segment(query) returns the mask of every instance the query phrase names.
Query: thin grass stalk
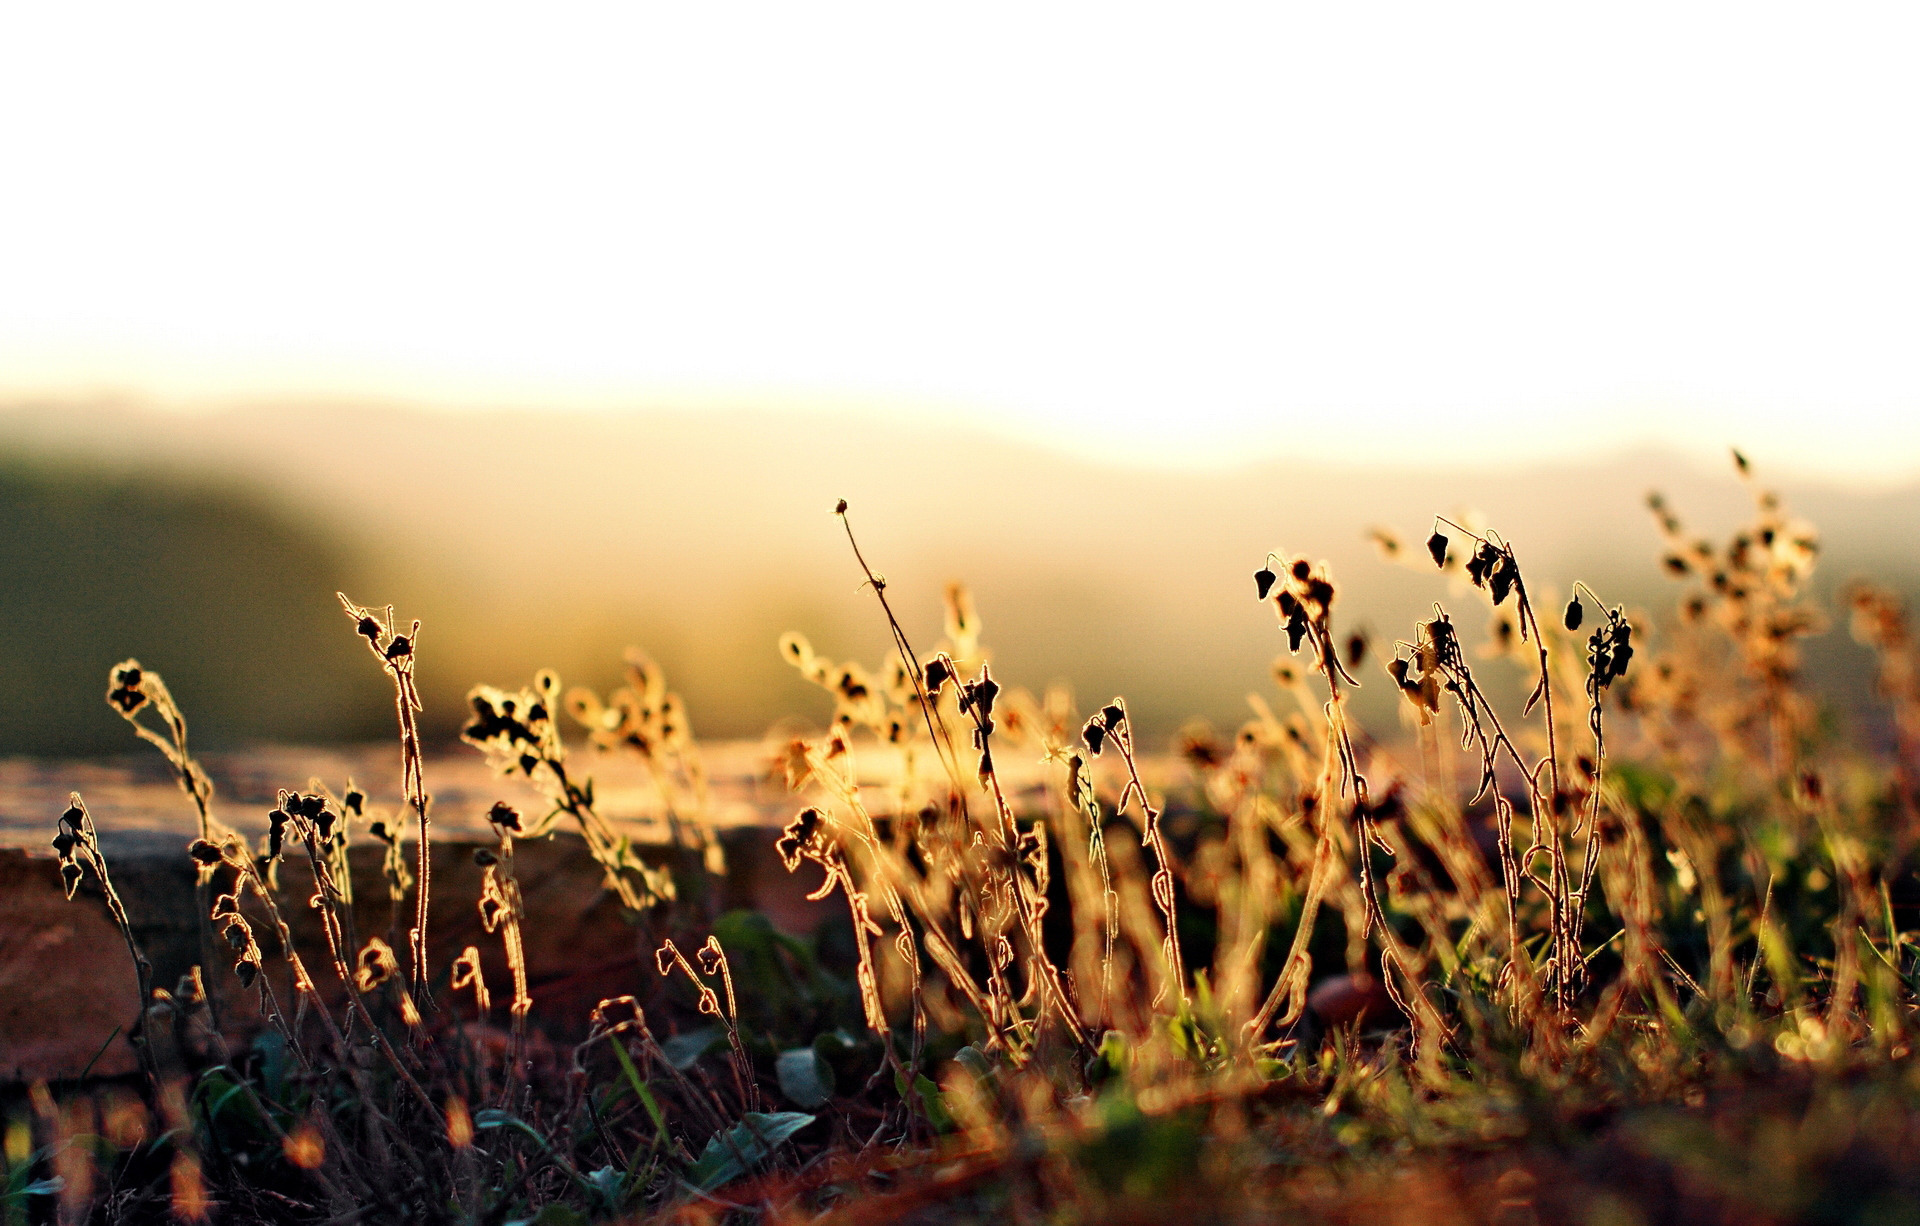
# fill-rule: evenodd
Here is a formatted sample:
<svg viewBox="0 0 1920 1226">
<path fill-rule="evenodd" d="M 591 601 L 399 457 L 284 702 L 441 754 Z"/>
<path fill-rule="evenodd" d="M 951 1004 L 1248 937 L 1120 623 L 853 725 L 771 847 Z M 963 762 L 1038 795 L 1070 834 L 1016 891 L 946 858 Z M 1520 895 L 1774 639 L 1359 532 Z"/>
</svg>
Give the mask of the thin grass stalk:
<svg viewBox="0 0 1920 1226">
<path fill-rule="evenodd" d="M 174 770 L 177 783 L 193 804 L 202 841 L 216 845 L 238 836 L 215 818 L 212 811 L 213 781 L 189 751 L 187 720 L 159 673 L 144 669 L 137 659 L 129 658 L 112 667 L 107 702 L 132 728 L 138 736 L 159 750 Z M 208 967 L 215 964 L 216 945 L 209 917 L 212 903 L 211 866 L 197 862 L 195 894 L 201 964 Z M 137 718 L 144 711 L 152 711 L 161 722 L 165 736 Z M 217 1029 L 219 1022 L 218 993 L 208 996 L 208 1007 Z"/>
<path fill-rule="evenodd" d="M 730 972 L 716 940 L 710 936 L 708 944 L 699 951 L 703 965 L 712 967 L 708 974 L 723 973 L 728 1005 L 723 1009 L 719 997 L 695 969 L 671 938 L 666 939 L 656 952 L 656 964 L 660 974 L 665 978 L 677 967 L 698 992 L 698 1013 L 716 1018 L 723 1024 L 729 1039 L 731 1073 L 738 1098 L 750 1110 L 759 1110 L 759 1098 L 751 1066 L 738 1035 L 736 1004 L 734 1000 Z"/>
<path fill-rule="evenodd" d="M 1042 921 L 1044 902 L 1037 897 L 1023 870 L 1022 838 L 991 758 L 993 695 L 999 690 L 983 667 L 980 681 L 970 687 L 971 700 L 967 705 L 976 721 L 977 743 L 981 752 L 981 775 L 988 788 L 999 820 L 997 831 L 1005 881 L 1010 892 L 1028 948 L 1028 976 L 1078 1046 L 1086 1047 L 1087 1037 L 1061 982 L 1059 971 L 1045 949 Z M 1044 865 L 1044 846 L 1038 850 Z M 1178 973 L 1177 946 L 1175 968 Z"/>
<path fill-rule="evenodd" d="M 809 748 L 808 763 L 814 777 L 824 783 L 855 820 L 850 824 L 834 821 L 836 829 L 850 830 L 877 870 L 866 875 L 876 886 L 896 930 L 892 944 L 908 969 L 912 1014 L 912 1031 L 909 1067 L 917 1072 L 924 1055 L 927 1022 L 922 982 L 923 970 L 914 931 L 892 874 L 878 869 L 887 855 L 874 821 L 860 793 L 850 740 L 836 734 L 827 754 Z M 863 968 L 873 992 L 874 1014 L 884 1020 L 879 1000 L 877 971 L 863 937 Z M 863 889 L 848 892 L 849 905 L 857 892 L 862 899 L 859 909 L 874 936 L 884 933 L 872 920 L 870 904 Z M 843 861 L 843 885 L 852 885 L 853 877 Z M 861 934 L 860 918 L 856 915 L 856 932 Z"/>
<path fill-rule="evenodd" d="M 410 988 L 417 1007 L 430 1012 L 433 1007 L 427 952 L 427 929 L 431 888 L 431 844 L 429 802 L 423 783 L 423 755 L 417 717 L 423 709 L 413 675 L 421 623 L 415 618 L 407 634 L 397 633 L 393 606 L 386 607 L 384 618 L 350 600 L 344 593 L 335 592 L 339 602 L 372 653 L 393 681 L 400 741 L 404 798 L 415 813 L 418 835 L 414 924 L 408 935 Z"/>
<path fill-rule="evenodd" d="M 1150 802 L 1140 776 L 1133 745 L 1131 721 L 1127 719 L 1124 699 L 1116 699 L 1110 710 L 1119 710 L 1120 717 L 1107 719 L 1107 733 L 1127 770 L 1127 779 L 1116 806 L 1116 812 L 1124 813 L 1131 798 L 1141 814 L 1144 843 L 1156 857 L 1156 867 L 1150 882 L 1151 896 L 1164 924 L 1164 934 L 1161 950 L 1167 969 L 1167 977 L 1152 1001 L 1156 1008 L 1165 997 L 1167 985 L 1178 994 L 1180 1006 L 1191 1004 L 1177 920 L 1175 881 L 1172 869 L 1174 859 L 1161 826 L 1161 813 Z"/>
<path fill-rule="evenodd" d="M 82 864 L 92 871 L 101 888 L 108 909 L 125 942 L 135 970 L 139 1023 L 136 1034 L 131 1035 L 143 1074 L 156 1091 L 160 1083 L 158 1066 L 152 1050 L 146 1019 L 153 1002 L 152 967 L 136 941 L 128 914 L 110 876 L 93 821 L 79 791 L 69 793 L 68 807 L 59 820 L 54 845 L 60 854 L 62 874 L 69 899 L 73 896 Z"/>
<path fill-rule="evenodd" d="M 1111 1024 L 1113 1013 L 1113 979 L 1115 944 L 1119 928 L 1119 899 L 1114 887 L 1104 833 L 1104 822 L 1086 758 L 1075 752 L 1055 751 L 1054 756 L 1066 762 L 1059 818 L 1065 828 L 1060 844 L 1070 890 L 1075 932 L 1072 956 L 1074 973 L 1080 982 L 1098 983 L 1098 996 L 1090 1019 L 1097 1024 Z"/>
</svg>

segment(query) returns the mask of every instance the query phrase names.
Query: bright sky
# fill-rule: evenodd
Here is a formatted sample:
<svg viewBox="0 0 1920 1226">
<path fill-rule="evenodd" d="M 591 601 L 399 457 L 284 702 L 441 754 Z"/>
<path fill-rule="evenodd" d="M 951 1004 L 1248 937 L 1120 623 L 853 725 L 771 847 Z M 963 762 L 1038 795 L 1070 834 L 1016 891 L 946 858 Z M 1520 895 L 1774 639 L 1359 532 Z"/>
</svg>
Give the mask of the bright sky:
<svg viewBox="0 0 1920 1226">
<path fill-rule="evenodd" d="M 122 390 L 187 405 L 269 394 L 367 394 L 462 406 L 848 405 L 872 411 L 963 414 L 1109 455 L 1198 463 L 1295 445 L 1313 455 L 1515 459 L 1656 441 L 1704 451 L 1734 442 L 1783 467 L 1920 475 L 1920 10 L 1910 5 L 918 5 L 20 5 L 0 13 L 0 392 Z"/>
</svg>

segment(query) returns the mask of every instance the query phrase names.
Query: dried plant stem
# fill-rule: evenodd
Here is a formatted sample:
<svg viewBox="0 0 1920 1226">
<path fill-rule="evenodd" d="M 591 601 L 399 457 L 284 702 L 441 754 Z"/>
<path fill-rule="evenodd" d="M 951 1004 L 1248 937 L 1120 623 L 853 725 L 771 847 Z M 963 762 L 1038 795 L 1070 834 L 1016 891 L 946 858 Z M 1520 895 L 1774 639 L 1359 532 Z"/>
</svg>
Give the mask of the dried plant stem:
<svg viewBox="0 0 1920 1226">
<path fill-rule="evenodd" d="M 1308 981 L 1312 969 L 1308 949 L 1319 911 L 1333 877 L 1340 872 L 1338 846 L 1332 821 L 1325 813 L 1326 805 L 1317 805 L 1314 812 L 1315 843 L 1300 915 L 1281 972 L 1260 1008 L 1244 1029 L 1245 1041 L 1258 1048 L 1273 1025 L 1291 1026 L 1305 1010 Z M 1330 771 L 1322 777 L 1322 792 L 1330 785 Z"/>
<path fill-rule="evenodd" d="M 367 1032 L 395 1072 L 430 1114 L 428 1118 L 440 1123 L 439 1110 L 366 1009 L 362 997 L 364 993 L 350 969 L 344 947 L 344 900 L 320 848 L 317 833 L 310 824 L 304 823 L 299 835 L 315 880 L 315 894 L 323 919 L 323 930 L 336 973 L 346 991 L 349 1014 L 357 1014 Z M 297 982 L 310 993 L 327 1026 L 330 1035 L 345 1055 L 344 1039 L 291 948 L 290 935 L 276 908 L 269 910 L 288 947 L 288 957 L 295 965 Z M 414 1025 L 419 1024 L 409 999 L 403 1002 L 402 1014 Z M 254 889 L 260 889 L 259 880 L 254 878 Z"/>
<path fill-rule="evenodd" d="M 1427 996 L 1425 983 L 1416 974 L 1418 959 L 1387 920 L 1372 869 L 1372 853 L 1376 848 L 1391 856 L 1395 853 L 1375 824 L 1370 793 L 1353 741 L 1343 683 L 1355 683 L 1340 664 L 1328 618 L 1323 618 L 1312 627 L 1320 670 L 1329 693 L 1326 716 L 1330 742 L 1339 752 L 1329 755 L 1328 775 L 1337 761 L 1343 782 L 1351 786 L 1352 799 L 1347 811 L 1354 825 L 1359 887 L 1365 919 L 1362 937 L 1378 933 L 1382 965 L 1381 981 L 1394 1005 L 1414 1027 L 1417 1052 L 1430 1070 L 1448 1030 Z M 1337 800 L 1326 788 L 1330 781 L 1323 773 L 1323 806 L 1333 808 Z"/>
<path fill-rule="evenodd" d="M 666 939 L 655 954 L 660 975 L 666 976 L 677 966 L 698 991 L 698 1012 L 721 1020 L 729 1039 L 731 1071 L 739 1101 L 748 1104 L 748 1110 L 759 1110 L 760 1102 L 751 1065 L 738 1035 L 737 1010 L 730 972 L 718 940 L 710 935 L 698 955 L 709 974 L 722 978 L 728 996 L 724 1012 L 719 997 L 697 972 L 672 939 Z"/>
<path fill-rule="evenodd" d="M 427 951 L 427 931 L 431 886 L 431 846 L 429 802 L 423 783 L 423 756 L 417 717 L 423 708 L 413 676 L 421 624 L 416 618 L 406 634 L 397 633 L 393 607 L 386 607 L 384 619 L 337 591 L 336 596 L 372 652 L 393 681 L 402 760 L 403 795 L 416 816 L 418 834 L 415 909 L 415 921 L 408 938 L 410 987 L 418 1008 L 433 1009 Z"/>
<path fill-rule="evenodd" d="M 511 1050 L 516 1076 L 521 1073 L 527 1047 L 527 1021 L 532 1005 L 522 927 L 524 907 L 518 882 L 513 871 L 513 841 L 511 835 L 503 832 L 499 875 L 507 906 L 503 919 L 503 943 L 513 984 L 513 998 L 509 1005 Z"/>
<path fill-rule="evenodd" d="M 1041 921 L 1043 903 L 1034 896 L 1033 887 L 1022 870 L 1019 837 L 1015 820 L 996 773 L 990 777 L 992 796 L 999 815 L 1003 848 L 1007 861 L 1005 872 L 1010 882 L 1023 931 L 1029 948 L 1029 976 L 1034 980 L 1075 1043 L 1084 1047 L 1088 1042 L 1086 1033 L 1067 996 L 1057 968 L 1046 951 Z"/>
<path fill-rule="evenodd" d="M 856 821 L 850 824 L 834 821 L 836 830 L 850 830 L 878 871 L 887 857 L 871 815 L 861 797 L 850 744 L 840 739 L 831 748 L 838 752 L 808 751 L 808 761 L 815 778 L 821 780 Z M 892 873 L 877 871 L 871 874 L 895 928 L 894 946 L 908 968 L 913 1008 L 910 1065 L 917 1069 L 924 1051 L 926 1021 L 919 947 Z M 868 938 L 883 934 L 873 919 L 867 894 L 856 886 L 843 854 L 838 862 L 839 879 L 848 899 L 861 949 L 863 998 L 872 990 L 868 1004 L 869 1024 L 877 1033 L 888 1034 L 879 994 L 877 973 Z M 834 869 L 829 868 L 829 883 L 822 889 L 830 892 Z"/>
<path fill-rule="evenodd" d="M 596 809 L 587 790 L 573 782 L 559 760 L 548 760 L 543 763 L 552 771 L 558 787 L 551 796 L 562 810 L 574 818 L 591 853 L 606 871 L 606 883 L 616 894 L 624 907 L 633 912 L 643 911 L 651 900 L 639 892 L 621 869 L 625 867 L 623 852 L 624 842 L 619 833 Z"/>
<path fill-rule="evenodd" d="M 508 1106 L 523 1087 L 527 1049 L 527 1021 L 532 1005 L 522 927 L 526 910 L 515 868 L 515 834 L 521 827 L 521 814 L 504 802 L 497 802 L 486 814 L 499 839 L 496 851 L 475 853 L 484 873 L 478 907 L 484 929 L 491 933 L 499 930 L 513 983 L 507 1065 L 510 1074 L 502 1080 L 501 1102 Z M 484 1015 L 488 997 L 476 950 L 472 946 L 462 959 L 470 958 L 469 969 L 476 992 L 476 1001 Z M 456 989 L 466 981 L 456 968 Z"/>
<path fill-rule="evenodd" d="M 125 942 L 135 970 L 139 1024 L 130 1039 L 135 1047 L 142 1071 L 152 1086 L 159 1086 L 159 1071 L 145 1020 L 152 1003 L 152 965 L 138 946 L 127 911 L 111 879 L 104 856 L 100 850 L 96 829 L 80 793 L 76 791 L 69 794 L 68 808 L 61 818 L 62 830 L 55 842 L 61 852 L 64 870 L 68 864 L 77 862 L 91 869 L 100 885 L 108 909 Z M 71 898 L 73 881 L 69 880 L 69 894 Z"/>
<path fill-rule="evenodd" d="M 1517 856 L 1517 865 L 1526 874 L 1536 852 L 1547 852 L 1550 878 L 1544 887 L 1550 906 L 1550 952 L 1547 968 L 1557 1007 L 1564 1012 L 1585 965 L 1578 946 L 1579 925 L 1573 911 L 1584 899 L 1570 877 L 1558 812 L 1563 801 L 1549 644 L 1529 595 L 1525 577 L 1509 544 L 1490 531 L 1482 535 L 1443 517 L 1436 517 L 1436 524 L 1444 525 L 1476 541 L 1481 555 L 1491 560 L 1492 567 L 1504 570 L 1516 602 L 1516 622 L 1522 642 L 1532 638 L 1538 661 L 1538 679 L 1526 708 L 1541 704 L 1548 751 L 1541 761 L 1528 764 L 1514 751 L 1515 762 L 1528 781 L 1532 827 L 1529 849 Z M 1507 593 L 1496 589 L 1495 604 L 1501 603 Z M 1547 778 L 1544 789 L 1539 779 L 1543 771 Z"/>
<path fill-rule="evenodd" d="M 1067 827 L 1069 836 L 1061 839 L 1062 856 L 1068 867 L 1068 881 L 1074 892 L 1075 948 L 1073 956 L 1075 975 L 1090 980 L 1091 945 L 1086 939 L 1089 916 L 1097 916 L 1093 923 L 1100 941 L 1097 963 L 1100 990 L 1094 1023 L 1110 1023 L 1113 1016 L 1113 977 L 1116 940 L 1120 924 L 1119 898 L 1114 886 L 1104 831 L 1104 822 L 1086 760 L 1079 755 L 1055 750 L 1051 756 L 1066 759 L 1064 815 L 1074 814 L 1085 827 L 1084 852 L 1078 840 L 1079 832 Z M 1098 891 L 1089 888 L 1097 874 Z"/>
<path fill-rule="evenodd" d="M 1175 884 L 1172 868 L 1174 860 L 1161 826 L 1161 812 L 1152 805 L 1140 777 L 1132 740 L 1131 721 L 1123 718 L 1110 728 L 1109 735 L 1127 770 L 1128 778 L 1115 809 L 1124 813 L 1130 798 L 1135 802 L 1142 817 L 1143 840 L 1156 858 L 1156 868 L 1150 880 L 1151 895 L 1165 928 L 1162 950 L 1167 976 L 1152 1001 L 1156 1007 L 1165 997 L 1169 986 L 1175 991 L 1182 1007 L 1190 1003 L 1183 955 L 1178 930 Z M 1124 701 L 1117 699 L 1115 705 L 1125 710 Z"/>
<path fill-rule="evenodd" d="M 911 680 L 927 729 L 956 792 L 964 792 L 963 776 L 951 735 L 937 711 L 936 705 L 926 689 L 924 672 L 912 647 L 886 596 L 886 580 L 872 570 L 861 551 L 852 531 L 845 500 L 840 500 L 836 509 L 857 562 L 886 617 L 896 650 Z"/>
<path fill-rule="evenodd" d="M 745 1085 L 745 1101 L 749 1110 L 760 1111 L 762 1106 L 751 1063 L 739 1035 L 737 1002 L 729 964 L 718 938 L 710 934 L 698 955 L 703 970 L 710 976 L 717 972 L 723 983 L 726 1003 L 726 1024 L 731 1054 L 737 1082 Z"/>
<path fill-rule="evenodd" d="M 137 659 L 128 659 L 110 669 L 110 688 L 106 699 L 141 738 L 159 750 L 175 771 L 177 782 L 192 803 L 199 823 L 201 841 L 221 845 L 240 836 L 214 818 L 211 807 L 214 788 L 211 778 L 189 752 L 187 721 L 160 674 L 142 668 Z M 196 906 L 201 965 L 211 967 L 215 962 L 215 940 L 209 916 L 212 902 L 211 866 L 196 864 Z M 138 718 L 141 712 L 151 710 L 160 720 L 164 736 Z M 208 995 L 208 1007 L 216 1029 L 219 1023 L 218 994 Z"/>
</svg>

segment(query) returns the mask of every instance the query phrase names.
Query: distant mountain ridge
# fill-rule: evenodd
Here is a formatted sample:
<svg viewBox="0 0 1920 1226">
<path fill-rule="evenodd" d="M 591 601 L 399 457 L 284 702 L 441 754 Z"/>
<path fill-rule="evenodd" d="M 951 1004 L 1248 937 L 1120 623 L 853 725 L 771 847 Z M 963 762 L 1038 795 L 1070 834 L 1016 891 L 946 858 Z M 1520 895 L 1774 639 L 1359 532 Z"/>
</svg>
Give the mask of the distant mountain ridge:
<svg viewBox="0 0 1920 1226">
<path fill-rule="evenodd" d="M 435 726 L 449 730 L 471 681 L 518 682 L 542 663 L 595 683 L 614 676 L 620 646 L 636 642 L 661 659 L 704 733 L 753 736 L 781 716 L 822 717 L 827 705 L 775 657 L 778 632 L 802 629 L 826 655 L 879 661 L 889 640 L 830 509 L 847 497 L 856 531 L 916 638 L 929 646 L 938 635 L 940 593 L 950 579 L 973 586 L 1003 681 L 1034 686 L 1066 678 L 1085 704 L 1125 692 L 1143 721 L 1166 730 L 1191 713 L 1234 723 L 1282 644 L 1248 577 L 1272 547 L 1328 558 L 1341 584 L 1344 619 L 1390 640 L 1441 599 L 1469 626 L 1484 616 L 1432 574 L 1385 563 L 1365 537 L 1372 526 L 1394 527 L 1418 545 L 1435 513 L 1474 507 L 1513 541 L 1537 586 L 1562 590 L 1578 576 L 1610 597 L 1662 611 L 1672 602 L 1643 496 L 1658 487 L 1691 525 L 1723 533 L 1750 505 L 1734 477 L 1652 452 L 1502 471 L 1391 471 L 1271 461 L 1219 472 L 1118 469 L 956 428 L 745 412 L 668 414 L 444 413 L 366 406 L 297 406 L 187 415 L 125 405 L 24 403 L 0 409 L 0 455 L 236 483 L 340 543 L 370 589 L 352 594 L 426 620 L 421 667 Z M 1785 485 L 1788 504 L 1822 530 L 1824 586 L 1862 572 L 1920 591 L 1920 485 L 1884 490 Z M 1839 631 L 1814 656 L 1828 679 L 1857 678 L 1862 660 Z M 331 602 L 331 591 L 286 597 Z"/>
</svg>

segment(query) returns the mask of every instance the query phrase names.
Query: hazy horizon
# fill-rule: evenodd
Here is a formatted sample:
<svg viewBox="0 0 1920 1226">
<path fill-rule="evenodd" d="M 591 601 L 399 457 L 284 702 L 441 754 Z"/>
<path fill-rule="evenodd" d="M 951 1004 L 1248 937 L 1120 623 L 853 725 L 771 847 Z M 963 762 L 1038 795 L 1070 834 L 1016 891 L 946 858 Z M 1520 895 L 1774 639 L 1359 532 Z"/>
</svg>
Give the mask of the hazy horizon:
<svg viewBox="0 0 1920 1226">
<path fill-rule="evenodd" d="M 1271 548 L 1328 558 L 1343 589 L 1338 619 L 1389 644 L 1439 599 L 1476 635 L 1487 618 L 1478 596 L 1453 593 L 1439 576 L 1381 560 L 1367 533 L 1391 527 L 1416 548 L 1436 515 L 1478 510 L 1514 542 L 1544 594 L 1582 578 L 1613 599 L 1663 615 L 1679 594 L 1657 571 L 1658 542 L 1643 497 L 1657 486 L 1698 531 L 1722 534 L 1751 506 L 1724 456 L 1717 469 L 1650 449 L 1592 461 L 1509 467 L 1372 470 L 1280 460 L 1211 471 L 1125 469 L 968 429 L 796 415 L 427 413 L 376 406 L 235 411 L 193 418 L 124 407 L 0 406 L 0 453 L 23 482 L 19 514 L 101 540 L 97 556 L 45 539 L 34 585 L 8 584 L 19 622 L 56 637 L 93 618 L 86 646 L 36 682 L 93 732 L 76 744 L 112 748 L 121 736 L 96 694 L 107 663 L 134 654 L 204 702 L 226 703 L 204 721 L 213 740 L 380 735 L 390 715 L 364 653 L 331 602 L 335 587 L 426 620 L 422 669 L 434 729 L 445 736 L 471 683 L 522 684 L 542 665 L 597 686 L 613 683 L 626 645 L 652 652 L 688 699 L 696 729 L 715 736 L 756 736 L 781 718 L 825 719 L 830 704 L 776 658 L 777 635 L 799 629 L 830 657 L 880 664 L 889 640 L 830 509 L 840 497 L 917 644 L 938 639 L 942 590 L 956 580 L 973 589 L 1002 682 L 1036 689 L 1067 681 L 1083 706 L 1123 692 L 1157 736 L 1193 715 L 1233 728 L 1282 643 L 1248 578 Z M 1879 488 L 1781 479 L 1762 463 L 1759 474 L 1823 531 L 1822 592 L 1859 573 L 1920 593 L 1920 567 L 1903 544 L 1920 532 L 1920 484 Z M 282 620 L 298 630 L 301 703 L 281 694 L 257 627 Z M 170 547 L 198 557 L 197 535 L 228 521 L 250 575 L 225 575 L 223 560 L 120 562 Z M 1863 658 L 1837 626 L 1812 652 L 1819 678 L 1858 682 Z M 171 585 L 164 600 L 113 582 L 126 565 Z M 1365 686 L 1363 709 L 1391 730 L 1396 715 L 1383 685 Z M 246 591 L 270 563 L 287 574 L 229 609 L 222 593 Z M 178 528 L 143 530 L 155 499 Z M 77 584 L 94 584 L 98 605 L 72 607 Z"/>
<path fill-rule="evenodd" d="M 1761 431 L 1730 430 L 1724 439 L 1686 441 L 1649 432 L 1588 444 L 1547 440 L 1495 450 L 1386 448 L 1364 431 L 1356 431 L 1348 446 L 1318 448 L 1274 440 L 1204 454 L 1102 445 L 1099 431 L 1060 434 L 1021 428 L 1007 419 L 954 406 L 918 406 L 907 412 L 849 397 L 687 395 L 655 401 L 623 399 L 596 404 L 542 402 L 538 397 L 499 396 L 466 402 L 397 394 L 356 394 L 289 390 L 167 397 L 129 388 L 74 388 L 20 392 L 0 387 L 0 416 L 87 414 L 175 424 L 188 433 L 216 427 L 222 420 L 277 415 L 301 417 L 378 415 L 450 421 L 546 420 L 564 428 L 576 425 L 641 426 L 651 422 L 704 423 L 720 428 L 740 422 L 817 427 L 824 423 L 864 432 L 936 434 L 1129 474 L 1231 475 L 1287 464 L 1308 464 L 1319 470 L 1385 477 L 1445 471 L 1465 478 L 1514 476 L 1544 465 L 1577 468 L 1615 465 L 1649 459 L 1679 464 L 1702 475 L 1719 474 L 1735 449 L 1766 468 L 1772 480 L 1807 486 L 1891 491 L 1920 483 L 1920 455 L 1906 468 L 1825 463 Z"/>
</svg>

